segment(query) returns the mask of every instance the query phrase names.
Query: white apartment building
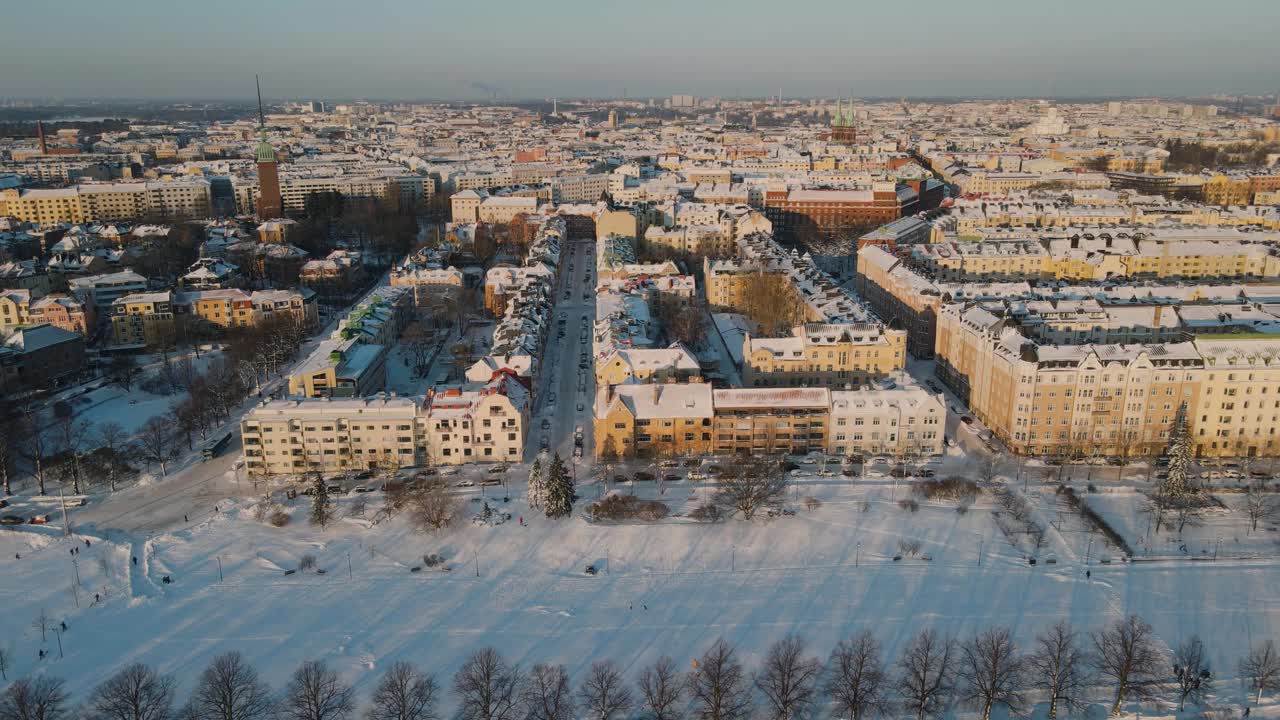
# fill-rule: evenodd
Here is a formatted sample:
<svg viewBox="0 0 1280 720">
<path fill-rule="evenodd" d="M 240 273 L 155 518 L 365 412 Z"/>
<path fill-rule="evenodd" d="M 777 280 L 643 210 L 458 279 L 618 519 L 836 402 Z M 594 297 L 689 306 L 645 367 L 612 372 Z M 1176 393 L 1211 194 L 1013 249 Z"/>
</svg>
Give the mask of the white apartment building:
<svg viewBox="0 0 1280 720">
<path fill-rule="evenodd" d="M 838 455 L 896 454 L 922 456 L 938 455 L 943 452 L 947 409 L 940 397 L 917 387 L 891 390 L 831 391 L 831 411 L 828 429 L 828 452 Z"/>
<path fill-rule="evenodd" d="M 475 462 L 522 462 L 531 403 L 527 388 L 508 369 L 494 372 L 494 378 L 478 389 L 462 388 L 432 389 L 426 400 L 424 422 L 431 465 L 454 465 Z"/>
</svg>

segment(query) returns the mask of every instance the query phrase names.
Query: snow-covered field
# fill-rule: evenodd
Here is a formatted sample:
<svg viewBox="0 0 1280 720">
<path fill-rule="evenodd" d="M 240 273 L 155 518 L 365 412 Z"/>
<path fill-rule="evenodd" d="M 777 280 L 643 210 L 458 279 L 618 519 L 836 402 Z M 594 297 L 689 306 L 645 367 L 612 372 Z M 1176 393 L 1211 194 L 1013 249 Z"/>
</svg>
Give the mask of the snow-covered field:
<svg viewBox="0 0 1280 720">
<path fill-rule="evenodd" d="M 928 625 L 962 636 L 991 625 L 1009 625 L 1025 647 L 1041 629 L 1064 617 L 1086 630 L 1130 612 L 1143 615 L 1170 646 L 1196 632 L 1208 643 L 1214 667 L 1233 678 L 1236 658 L 1253 642 L 1280 635 L 1280 565 L 1255 561 L 1129 563 L 1083 564 L 1089 536 L 1069 517 L 1055 524 L 1035 567 L 1005 539 L 992 520 L 993 504 L 986 494 L 964 515 L 948 503 L 923 502 L 915 513 L 896 505 L 908 490 L 885 480 L 807 477 L 787 501 L 795 516 L 700 525 L 677 515 L 659 523 L 591 524 L 579 512 L 571 519 L 552 522 L 530 512 L 520 499 L 489 501 L 514 519 L 499 526 L 462 525 L 442 537 L 413 532 L 401 517 L 375 525 L 363 519 L 344 519 L 324 531 L 306 524 L 307 497 L 289 502 L 293 523 L 280 529 L 254 521 L 250 499 L 224 500 L 216 512 L 179 529 L 152 535 L 100 532 L 71 518 L 80 536 L 68 541 L 52 526 L 0 530 L 0 566 L 5 612 L 0 618 L 0 640 L 15 653 L 10 677 L 40 670 L 69 679 L 77 694 L 127 663 L 142 661 L 179 675 L 182 698 L 197 673 L 218 653 L 239 648 L 277 688 L 303 659 L 324 658 L 364 695 L 389 663 L 405 658 L 448 678 L 470 651 L 492 644 L 515 662 L 563 662 L 576 678 L 594 659 L 613 658 L 631 673 L 665 653 L 685 666 L 719 637 L 733 642 L 752 669 L 770 643 L 790 632 L 800 633 L 823 658 L 837 640 L 865 627 L 876 633 L 892 659 L 914 632 Z M 634 488 L 638 494 L 661 498 L 680 516 L 708 491 L 682 483 Z M 60 660 L 54 635 L 42 643 L 31 622 L 43 609 L 68 624 Z M 1053 492 L 1033 490 L 1030 496 L 1038 512 L 1051 516 Z M 448 558 L 449 573 L 419 567 L 427 552 Z M 324 572 L 288 573 L 309 553 Z M 895 561 L 904 540 L 920 540 L 919 555 Z M 462 491 L 472 513 L 479 510 L 479 489 Z M 1221 682 L 1220 691 L 1233 699 L 1241 693 L 1236 682 Z M 371 493 L 367 516 L 372 518 L 382 499 Z M 822 505 L 810 513 L 801 500 L 817 497 Z M 339 500 L 340 513 L 353 504 L 350 496 Z M 53 652 L 40 666 L 37 649 Z"/>
</svg>

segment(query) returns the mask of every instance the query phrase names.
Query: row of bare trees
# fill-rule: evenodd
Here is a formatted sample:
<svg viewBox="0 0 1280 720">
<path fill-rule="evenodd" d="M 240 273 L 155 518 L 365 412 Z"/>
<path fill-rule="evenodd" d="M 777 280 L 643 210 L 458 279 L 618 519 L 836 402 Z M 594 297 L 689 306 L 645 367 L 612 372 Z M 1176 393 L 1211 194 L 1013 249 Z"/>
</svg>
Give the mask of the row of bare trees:
<svg viewBox="0 0 1280 720">
<path fill-rule="evenodd" d="M 1127 702 L 1162 698 L 1184 707 L 1203 704 L 1215 681 L 1204 643 L 1192 635 L 1167 655 L 1144 620 L 1131 615 L 1083 636 L 1061 622 L 1039 635 L 1029 653 L 1018 649 L 1008 628 L 992 628 L 961 641 L 927 628 L 912 637 L 896 662 L 889 666 L 875 636 L 866 630 L 836 644 L 825 664 L 809 653 L 803 640 L 792 634 L 772 644 L 756 672 L 748 673 L 731 645 L 719 640 L 683 672 L 666 656 L 642 669 L 633 687 L 613 660 L 594 661 L 575 689 L 564 665 L 536 664 L 526 671 L 490 647 L 469 656 L 452 680 L 456 720 L 618 720 L 639 716 L 652 720 L 743 720 L 760 710 L 772 720 L 808 719 L 824 709 L 851 720 L 905 714 L 918 719 L 940 716 L 959 703 L 988 720 L 998 706 L 1014 713 L 1028 712 L 1033 695 L 1047 703 L 1047 718 L 1080 715 L 1096 685 L 1106 685 L 1113 715 Z M 304 662 L 281 693 L 276 696 L 238 652 L 218 656 L 202 673 L 186 705 L 174 708 L 175 679 L 139 664 L 129 666 L 94 689 L 81 712 L 72 710 L 62 681 L 43 675 L 17 680 L 0 697 L 0 720 L 65 720 L 78 715 L 99 720 L 348 720 L 355 715 L 356 698 L 351 687 L 321 661 Z M 442 691 L 434 676 L 401 661 L 391 666 L 376 685 L 364 713 L 365 720 L 437 720 Z M 1280 688 L 1280 649 L 1269 639 L 1240 659 L 1237 670 L 1256 702 Z"/>
</svg>

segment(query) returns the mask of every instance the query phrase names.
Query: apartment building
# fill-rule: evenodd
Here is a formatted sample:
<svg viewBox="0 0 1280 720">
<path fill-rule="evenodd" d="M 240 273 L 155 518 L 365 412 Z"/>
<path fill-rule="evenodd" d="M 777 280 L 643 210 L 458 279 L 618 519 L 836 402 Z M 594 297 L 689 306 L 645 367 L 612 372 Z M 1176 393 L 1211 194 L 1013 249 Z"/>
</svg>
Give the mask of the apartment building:
<svg viewBox="0 0 1280 720">
<path fill-rule="evenodd" d="M 328 473 L 396 466 L 420 466 L 426 461 L 427 449 L 416 400 L 384 396 L 336 400 L 273 400 L 265 402 L 245 415 L 240 424 L 246 471 L 253 477 L 296 474 L 314 471 Z"/>
<path fill-rule="evenodd" d="M 71 293 L 95 304 L 99 310 L 110 311 L 115 301 L 127 295 L 147 292 L 147 279 L 131 270 L 117 272 L 69 279 L 68 284 Z"/>
<path fill-rule="evenodd" d="M 884 390 L 832 391 L 828 435 L 828 450 L 830 454 L 847 456 L 892 455 L 922 457 L 943 454 L 947 412 L 943 398 L 919 388 Z"/>
<path fill-rule="evenodd" d="M 94 334 L 97 322 L 97 314 L 95 304 L 87 303 L 74 296 L 59 293 L 44 296 L 32 302 L 28 311 L 28 322 L 35 324 L 47 324 L 66 331 L 78 333 L 87 339 Z"/>
<path fill-rule="evenodd" d="M 175 338 L 175 328 L 173 294 L 169 291 L 128 294 L 111 303 L 111 345 L 118 347 L 151 347 L 165 345 Z"/>
<path fill-rule="evenodd" d="M 712 389 L 710 384 L 695 382 L 686 384 L 653 383 L 649 384 L 601 385 L 597 391 L 593 421 L 596 458 L 643 457 L 665 457 L 708 454 L 713 448 L 713 412 Z"/>
<path fill-rule="evenodd" d="M 16 217 L 24 221 L 45 224 L 136 220 L 151 217 L 176 218 L 201 218 L 210 216 L 211 200 L 210 183 L 202 178 L 185 178 L 156 182 L 124 182 L 84 184 L 62 189 L 7 189 L 0 191 L 0 214 Z"/>
<path fill-rule="evenodd" d="M 477 218 L 479 222 L 494 224 L 508 223 L 519 215 L 531 215 L 537 212 L 538 201 L 536 197 L 510 196 L 491 196 L 481 200 L 477 213 Z M 455 222 L 459 221 L 455 217 Z"/>
<path fill-rule="evenodd" d="M 697 357 L 687 348 L 678 342 L 666 348 L 615 348 L 607 356 L 597 359 L 595 366 L 596 383 L 600 387 L 633 383 L 662 382 L 685 382 L 700 377 L 701 369 Z"/>
<path fill-rule="evenodd" d="M 20 393 L 44 387 L 57 386 L 79 374 L 86 363 L 85 339 L 82 334 L 61 329 L 48 324 L 35 324 L 18 328 L 0 343 L 0 394 Z"/>
<path fill-rule="evenodd" d="M 810 452 L 825 452 L 828 445 L 827 435 L 831 406 L 830 390 L 823 388 L 798 389 L 722 389 L 713 391 L 714 421 L 714 449 L 716 453 L 735 454 L 806 454 Z"/>
<path fill-rule="evenodd" d="M 793 327 L 791 336 L 772 338 L 755 337 L 748 335 L 744 338 L 742 372 L 743 384 L 748 387 L 832 387 L 861 386 L 886 377 L 905 366 L 907 333 L 903 330 L 887 328 L 879 324 L 825 323 L 810 323 Z"/>
<path fill-rule="evenodd" d="M 919 197 L 914 189 L 891 182 L 874 182 L 870 187 L 851 190 L 805 189 L 769 190 L 764 193 L 764 210 L 776 233 L 786 236 L 818 233 L 830 236 L 859 231 L 887 223 L 918 211 Z"/>
<path fill-rule="evenodd" d="M 1205 360 L 1192 342 L 1153 344 L 1092 344 L 1070 345 L 1039 344 L 1027 337 L 1012 318 L 999 317 L 976 305 L 955 305 L 946 307 L 939 316 L 937 343 L 937 374 L 1010 449 L 1018 453 L 1055 456 L 1098 455 L 1150 456 L 1164 452 L 1178 405 L 1196 406 Z"/>
<path fill-rule="evenodd" d="M 523 461 L 525 440 L 532 403 L 528 389 L 512 371 L 504 369 L 496 372 L 490 381 L 478 387 L 432 387 L 427 396 L 423 420 L 431 464 L 454 465 L 475 462 L 493 462 L 518 463 Z"/>
<path fill-rule="evenodd" d="M 1280 438 L 1277 434 L 1280 423 L 1280 337 L 1272 336 L 1197 338 L 1194 344 L 1203 361 L 1198 398 L 1189 405 L 1188 413 L 1195 454 L 1206 457 L 1280 457 Z"/>
<path fill-rule="evenodd" d="M 6 336 L 15 329 L 29 322 L 29 318 L 31 299 L 31 291 L 23 289 L 11 289 L 0 292 L 0 336 Z"/>
</svg>

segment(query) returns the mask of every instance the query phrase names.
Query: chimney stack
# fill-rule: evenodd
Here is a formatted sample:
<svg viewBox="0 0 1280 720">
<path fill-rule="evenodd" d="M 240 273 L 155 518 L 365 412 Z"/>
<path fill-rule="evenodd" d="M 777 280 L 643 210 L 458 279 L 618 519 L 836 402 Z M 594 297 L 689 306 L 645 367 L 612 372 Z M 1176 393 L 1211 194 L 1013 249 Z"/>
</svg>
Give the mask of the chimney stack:
<svg viewBox="0 0 1280 720">
<path fill-rule="evenodd" d="M 47 141 L 44 132 L 43 123 L 41 120 L 37 120 L 37 129 L 40 151 L 42 155 L 47 155 Z"/>
</svg>

